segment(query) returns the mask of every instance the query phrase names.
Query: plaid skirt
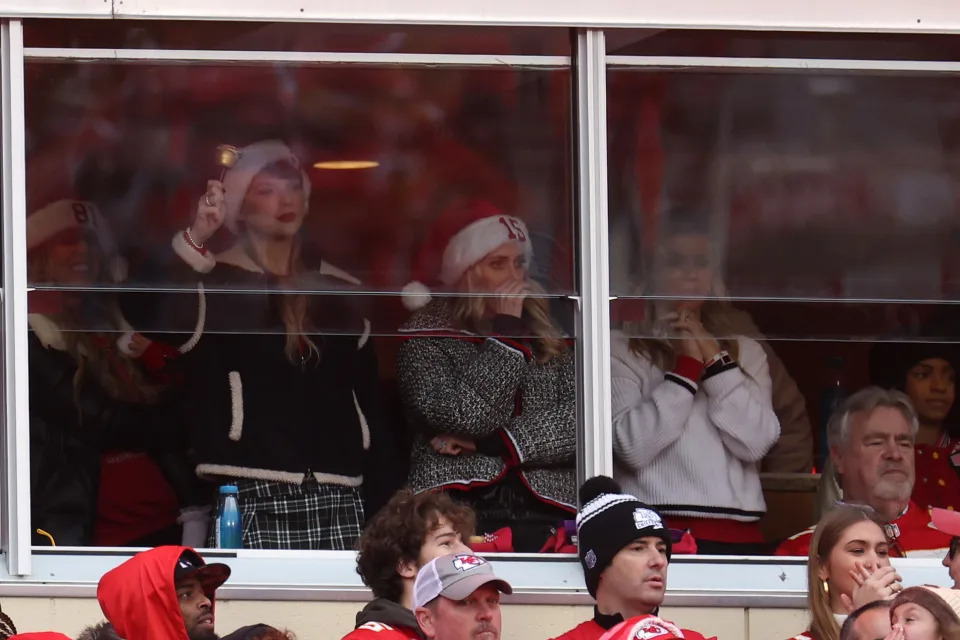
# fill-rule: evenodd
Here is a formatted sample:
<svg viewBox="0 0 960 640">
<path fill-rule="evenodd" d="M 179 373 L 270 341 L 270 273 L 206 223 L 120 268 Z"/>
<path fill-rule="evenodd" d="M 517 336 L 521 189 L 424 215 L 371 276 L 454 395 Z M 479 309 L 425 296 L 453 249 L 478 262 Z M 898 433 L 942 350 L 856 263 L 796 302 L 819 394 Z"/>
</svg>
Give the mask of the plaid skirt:
<svg viewBox="0 0 960 640">
<path fill-rule="evenodd" d="M 243 547 L 249 549 L 282 549 L 349 550 L 354 548 L 363 528 L 364 520 L 362 500 L 359 489 L 311 482 L 297 485 L 261 480 L 235 479 L 238 490 L 238 505 L 241 513 Z M 216 546 L 211 533 L 211 546 Z"/>
</svg>

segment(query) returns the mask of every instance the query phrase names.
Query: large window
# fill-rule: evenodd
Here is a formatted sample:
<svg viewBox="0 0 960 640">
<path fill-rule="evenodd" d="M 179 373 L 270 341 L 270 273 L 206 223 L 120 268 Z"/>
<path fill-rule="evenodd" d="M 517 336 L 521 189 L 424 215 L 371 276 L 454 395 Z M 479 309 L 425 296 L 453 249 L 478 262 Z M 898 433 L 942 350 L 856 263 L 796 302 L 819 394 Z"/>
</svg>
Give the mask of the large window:
<svg viewBox="0 0 960 640">
<path fill-rule="evenodd" d="M 957 214 L 960 135 L 955 54 L 941 37 L 505 27 L 228 22 L 27 20 L 15 29 L 11 112 L 5 112 L 4 235 L 5 462 L 30 463 L 31 474 L 7 474 L 5 514 L 33 512 L 16 557 L 51 567 L 61 552 L 102 559 L 98 551 L 46 547 L 132 547 L 170 542 L 216 545 L 210 521 L 222 485 L 238 486 L 245 548 L 347 550 L 392 491 L 449 489 L 478 508 L 485 552 L 539 552 L 574 517 L 577 485 L 586 476 L 607 472 L 698 539 L 700 554 L 767 555 L 841 497 L 842 480 L 831 466 L 825 424 L 842 398 L 869 384 L 907 389 L 920 414 L 913 498 L 917 504 L 960 508 L 960 475 L 946 464 L 955 444 Z M 537 594 L 580 579 L 575 559 L 539 556 L 531 574 L 523 556 L 511 568 Z M 757 561 L 744 574 L 796 596 L 802 562 Z M 279 554 L 297 584 L 357 585 L 350 557 L 318 579 L 291 554 Z M 729 578 L 722 560 L 712 578 Z M 247 575 L 270 574 L 261 563 Z"/>
<path fill-rule="evenodd" d="M 575 294 L 569 58 L 510 54 L 558 47 L 552 33 L 359 29 L 342 33 L 300 25 L 220 25 L 215 30 L 150 24 L 122 32 L 93 25 L 79 36 L 30 24 L 27 41 L 89 47 L 131 43 L 119 57 L 41 48 L 27 66 L 27 231 L 31 337 L 30 368 L 34 544 L 129 546 L 173 542 L 193 528 L 196 546 L 215 542 L 201 532 L 220 484 L 238 485 L 246 548 L 351 549 L 365 521 L 397 488 L 450 489 L 479 509 L 481 535 L 513 527 L 513 543 L 499 550 L 537 552 L 576 507 L 576 308 L 569 301 Z M 217 50 L 143 50 L 144 44 L 197 47 L 214 41 Z M 290 63 L 286 47 L 306 49 Z M 64 505 L 67 488 L 85 489 Z"/>
<path fill-rule="evenodd" d="M 913 499 L 918 505 L 960 507 L 956 471 L 937 462 L 952 451 L 955 425 L 956 270 L 958 118 L 953 78 L 924 72 L 925 63 L 912 63 L 912 72 L 895 61 L 799 60 L 781 57 L 939 57 L 937 42 L 895 37 L 881 53 L 870 39 L 727 34 L 698 35 L 663 33 L 638 42 L 613 41 L 608 77 L 613 431 L 615 472 L 646 500 L 664 507 L 677 527 L 703 531 L 701 550 L 763 553 L 815 522 L 817 514 L 839 497 L 836 475 L 830 466 L 826 424 L 839 399 L 871 384 L 907 390 L 920 418 Z M 711 360 L 719 352 L 728 353 L 739 368 L 726 379 L 724 361 Z M 707 363 L 703 372 L 682 356 Z"/>
</svg>

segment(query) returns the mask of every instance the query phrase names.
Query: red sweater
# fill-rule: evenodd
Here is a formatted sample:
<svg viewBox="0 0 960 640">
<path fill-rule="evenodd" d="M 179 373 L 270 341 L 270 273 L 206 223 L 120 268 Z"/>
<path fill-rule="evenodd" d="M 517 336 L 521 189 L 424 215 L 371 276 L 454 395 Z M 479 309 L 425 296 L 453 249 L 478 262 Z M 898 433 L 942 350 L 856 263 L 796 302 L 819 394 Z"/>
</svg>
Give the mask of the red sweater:
<svg viewBox="0 0 960 640">
<path fill-rule="evenodd" d="M 892 544 L 891 555 L 906 557 L 924 557 L 943 558 L 949 547 L 951 536 L 930 527 L 930 512 L 911 501 L 908 505 L 906 512 L 887 526 L 887 535 Z M 808 556 L 814 528 L 814 526 L 785 540 L 777 549 L 776 554 L 783 556 Z"/>
<path fill-rule="evenodd" d="M 594 618 L 581 624 L 569 631 L 552 640 L 598 640 L 611 629 L 624 622 L 623 618 L 618 615 L 609 616 L 600 614 L 595 607 L 595 614 Z M 706 640 L 704 636 L 697 632 L 685 629 L 681 629 L 686 639 L 693 640 Z"/>
<path fill-rule="evenodd" d="M 416 630 L 407 627 L 399 626 L 395 627 L 384 623 L 376 622 L 367 622 L 349 633 L 341 640 L 419 640 L 421 637 Z"/>
</svg>

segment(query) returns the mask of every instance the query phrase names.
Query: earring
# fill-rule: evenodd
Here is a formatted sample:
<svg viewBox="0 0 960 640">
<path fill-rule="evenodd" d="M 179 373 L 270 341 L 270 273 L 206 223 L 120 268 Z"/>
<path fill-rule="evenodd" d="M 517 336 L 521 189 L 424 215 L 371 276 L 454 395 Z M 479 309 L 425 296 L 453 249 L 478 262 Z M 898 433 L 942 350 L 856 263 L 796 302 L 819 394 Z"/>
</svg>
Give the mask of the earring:
<svg viewBox="0 0 960 640">
<path fill-rule="evenodd" d="M 823 580 L 822 582 L 823 588 L 825 594 L 829 595 L 829 585 L 827 580 Z"/>
</svg>

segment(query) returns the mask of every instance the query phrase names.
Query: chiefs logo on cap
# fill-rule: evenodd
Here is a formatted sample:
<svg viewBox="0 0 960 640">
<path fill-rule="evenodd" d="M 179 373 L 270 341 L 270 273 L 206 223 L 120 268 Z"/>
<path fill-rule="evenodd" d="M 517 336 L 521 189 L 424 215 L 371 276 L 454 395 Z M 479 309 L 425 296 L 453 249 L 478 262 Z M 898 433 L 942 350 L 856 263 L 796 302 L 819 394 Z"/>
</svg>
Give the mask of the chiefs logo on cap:
<svg viewBox="0 0 960 640">
<path fill-rule="evenodd" d="M 656 623 L 652 622 L 641 626 L 639 624 L 635 629 L 633 640 L 650 640 L 672 638 L 676 637 L 673 633 L 664 627 Z"/>
<path fill-rule="evenodd" d="M 467 571 L 482 565 L 486 564 L 486 561 L 478 556 L 462 554 L 454 557 L 453 564 L 454 568 L 459 571 Z"/>
</svg>

